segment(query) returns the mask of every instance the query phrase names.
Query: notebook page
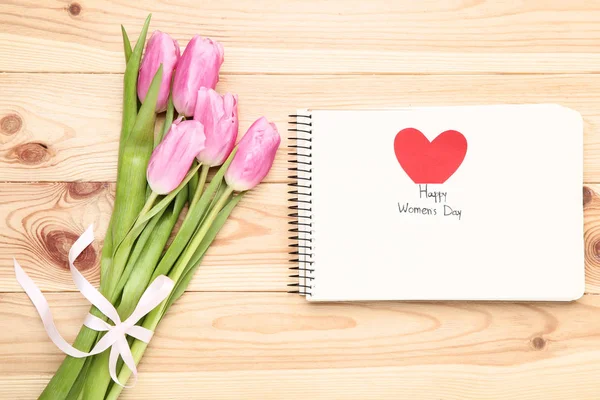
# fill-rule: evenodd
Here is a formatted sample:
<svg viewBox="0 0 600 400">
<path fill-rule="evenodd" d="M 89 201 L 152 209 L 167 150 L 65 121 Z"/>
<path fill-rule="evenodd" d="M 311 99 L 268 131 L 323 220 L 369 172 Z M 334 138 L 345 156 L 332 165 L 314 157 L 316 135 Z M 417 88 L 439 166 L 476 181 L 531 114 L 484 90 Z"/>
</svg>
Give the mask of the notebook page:
<svg viewBox="0 0 600 400">
<path fill-rule="evenodd" d="M 583 160 L 583 130 L 581 117 L 577 112 L 557 105 L 498 105 L 362 111 L 312 110 L 312 202 L 314 277 L 309 300 L 569 300 L 581 297 L 584 289 L 583 217 L 582 202 Z M 414 182 L 436 181 L 455 160 L 435 161 L 425 170 L 415 163 L 412 145 L 421 141 L 420 135 L 436 143 L 447 142 L 448 147 L 439 146 L 446 158 L 459 157 L 465 140 L 466 152 L 459 166 L 443 183 L 418 184 Z"/>
</svg>

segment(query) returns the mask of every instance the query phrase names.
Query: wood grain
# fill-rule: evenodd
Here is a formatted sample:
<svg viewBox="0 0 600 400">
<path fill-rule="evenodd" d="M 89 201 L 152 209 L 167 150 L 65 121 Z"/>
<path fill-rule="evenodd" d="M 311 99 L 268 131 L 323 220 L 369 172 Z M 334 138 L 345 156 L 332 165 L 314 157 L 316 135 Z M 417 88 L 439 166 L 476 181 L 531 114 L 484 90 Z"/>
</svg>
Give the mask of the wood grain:
<svg viewBox="0 0 600 400">
<path fill-rule="evenodd" d="M 19 0 L 0 3 L 0 54 L 11 55 L 0 59 L 0 71 L 59 72 L 123 72 L 120 24 L 124 24 L 135 39 L 147 12 L 153 12 L 152 28 L 170 32 L 183 46 L 195 34 L 210 36 L 222 42 L 226 49 L 225 73 L 353 73 L 368 72 L 391 73 L 414 73 L 597 72 L 599 63 L 597 48 L 600 32 L 596 22 L 600 19 L 600 2 L 594 0 L 505 2 L 483 1 L 422 1 L 354 0 L 339 2 L 308 0 L 281 1 L 227 0 L 200 3 L 190 0 L 164 3 L 158 0 L 145 1 L 143 8 L 124 0 L 53 1 L 39 0 Z"/>
<path fill-rule="evenodd" d="M 600 112 L 597 106 L 597 99 L 600 95 L 600 75 L 480 75 L 450 76 L 430 75 L 416 76 L 368 75 L 344 76 L 336 75 L 290 76 L 268 75 L 225 75 L 218 86 L 220 90 L 238 93 L 240 98 L 240 135 L 259 116 L 264 115 L 276 122 L 283 136 L 287 136 L 287 116 L 299 107 L 350 109 L 411 106 L 516 103 L 558 103 L 581 112 L 585 121 L 584 156 L 585 161 L 584 178 L 586 182 L 600 182 Z M 0 92 L 12 94 L 0 98 L 0 181 L 115 181 L 117 153 L 121 118 L 120 114 L 122 75 L 78 74 L 0 74 Z M 268 182 L 286 182 L 288 174 L 286 162 L 289 150 L 284 139 L 273 169 L 267 178 Z"/>
<path fill-rule="evenodd" d="M 544 400 L 598 400 L 597 372 L 600 366 L 596 352 L 590 354 L 564 357 L 557 361 L 538 362 L 520 367 L 473 367 L 460 364 L 444 366 L 431 365 L 423 366 L 353 368 L 332 368 L 316 370 L 297 369 L 289 370 L 243 371 L 149 372 L 141 373 L 136 388 L 125 390 L 120 398 L 127 400 L 145 400 L 167 395 L 169 399 L 204 399 L 209 400 L 254 399 L 274 400 L 287 399 L 305 399 L 328 400 L 335 399 L 358 400 L 396 400 L 400 399 L 421 400 L 539 400 L 542 393 Z M 29 400 L 36 397 L 43 389 L 48 379 L 45 374 L 22 374 L 18 379 L 0 376 L 0 397 L 18 400 Z"/>
<path fill-rule="evenodd" d="M 264 294 L 188 293 L 174 307 L 159 327 L 140 368 L 142 379 L 135 389 L 126 391 L 124 398 L 139 399 L 169 392 L 169 398 L 304 398 L 307 394 L 319 398 L 515 399 L 536 399 L 547 390 L 549 399 L 573 398 L 565 395 L 569 392 L 578 399 L 593 399 L 600 389 L 600 384 L 594 377 L 600 364 L 600 332 L 597 322 L 600 318 L 600 296 L 587 296 L 575 303 L 412 303 L 390 302 L 310 304 L 295 296 L 283 294 Z M 0 294 L 0 370 L 2 399 L 36 394 L 63 357 L 47 339 L 35 311 L 24 294 Z M 72 339 L 87 310 L 87 304 L 76 294 L 61 293 L 48 295 L 58 325 L 66 338 Z M 6 329 L 11 326 L 28 327 L 20 330 Z"/>
<path fill-rule="evenodd" d="M 99 266 L 102 243 L 108 224 L 114 198 L 114 184 L 72 182 L 36 184 L 0 183 L 0 292 L 23 291 L 14 278 L 12 260 L 14 256 L 43 291 L 76 291 L 67 264 L 68 251 L 75 240 L 90 224 L 94 223 L 96 240 L 79 258 L 76 265 L 93 284 L 99 285 Z M 260 185 L 246 195 L 233 213 L 208 252 L 199 271 L 190 285 L 189 290 L 264 291 L 284 291 L 289 280 L 288 232 L 287 185 L 283 184 Z"/>
</svg>

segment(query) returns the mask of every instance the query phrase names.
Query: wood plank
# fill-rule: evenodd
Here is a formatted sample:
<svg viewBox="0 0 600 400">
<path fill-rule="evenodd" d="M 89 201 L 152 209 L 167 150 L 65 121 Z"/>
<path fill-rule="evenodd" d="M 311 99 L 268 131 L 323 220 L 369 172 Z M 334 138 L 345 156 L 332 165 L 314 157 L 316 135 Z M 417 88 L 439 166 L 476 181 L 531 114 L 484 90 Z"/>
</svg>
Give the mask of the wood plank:
<svg viewBox="0 0 600 400">
<path fill-rule="evenodd" d="M 385 302 L 310 304 L 295 296 L 283 294 L 262 294 L 188 293 L 174 307 L 159 327 L 140 368 L 141 378 L 137 387 L 126 391 L 124 398 L 263 398 L 338 398 L 483 399 L 538 399 L 541 392 L 548 399 L 572 398 L 575 392 L 578 399 L 595 399 L 600 388 L 596 373 L 600 362 L 600 335 L 597 322 L 600 317 L 600 297 L 589 295 L 574 303 L 481 303 L 459 302 L 435 303 Z M 0 377 L 0 398 L 33 398 L 63 358 L 47 337 L 35 311 L 25 294 L 0 294 Z M 85 302 L 76 294 L 61 293 L 48 296 L 57 323 L 67 341 L 73 338 L 87 310 Z"/>
<path fill-rule="evenodd" d="M 518 72 L 597 72 L 600 59 L 597 47 L 600 34 L 596 21 L 600 18 L 600 2 L 596 0 L 505 2 L 455 2 L 435 1 L 403 2 L 350 0 L 342 7 L 336 2 L 309 0 L 281 2 L 277 1 L 229 0 L 199 3 L 192 0 L 180 0 L 175 5 L 157 0 L 146 1 L 142 9 L 126 1 L 92 0 L 81 2 L 24 0 L 4 2 L 0 7 L 0 53 L 10 56 L 0 58 L 0 71 L 35 72 L 123 72 L 120 24 L 124 24 L 135 39 L 148 12 L 153 12 L 152 28 L 170 32 L 183 45 L 196 33 L 216 38 L 226 46 L 225 73 L 346 73 L 369 72 L 413 73 Z"/>
<path fill-rule="evenodd" d="M 93 284 L 98 285 L 100 254 L 114 199 L 114 184 L 90 183 L 4 184 L 0 184 L 0 291 L 23 291 L 15 279 L 11 259 L 15 257 L 40 288 L 46 291 L 76 291 L 67 264 L 68 251 L 75 240 L 90 224 L 94 223 L 96 242 L 79 257 L 76 265 Z M 259 291 L 285 290 L 289 279 L 288 233 L 286 196 L 287 184 L 264 184 L 247 194 L 233 213 L 208 252 L 199 271 L 190 285 L 190 290 L 236 290 Z"/>
<path fill-rule="evenodd" d="M 66 266 L 68 249 L 77 236 L 90 224 L 94 222 L 97 241 L 77 265 L 84 271 L 84 275 L 96 285 L 99 281 L 99 253 L 111 210 L 115 185 L 96 183 L 0 183 L 0 291 L 22 291 L 14 278 L 11 260 L 15 256 L 40 287 L 47 291 L 76 291 Z M 287 184 L 263 184 L 248 194 L 235 211 L 207 255 L 190 286 L 191 291 L 285 291 L 289 278 L 288 249 Z M 600 293 L 600 185 L 586 185 L 584 189 L 586 275 L 586 293 Z"/>
<path fill-rule="evenodd" d="M 152 372 L 141 372 L 136 388 L 124 390 L 120 398 L 126 400 L 171 399 L 242 400 L 278 400 L 282 399 L 299 400 L 313 399 L 318 400 L 344 399 L 349 400 L 396 400 L 400 399 L 421 400 L 539 400 L 541 394 L 545 400 L 598 400 L 597 372 L 600 367 L 596 354 L 592 352 L 589 356 L 564 357 L 557 361 L 541 362 L 521 367 L 472 367 L 463 365 L 353 368 L 333 368 L 313 370 L 297 369 L 291 370 L 241 371 Z M 17 376 L 0 376 L 0 397 L 18 400 L 28 400 L 38 397 L 51 375 L 24 373 Z"/>
<path fill-rule="evenodd" d="M 600 293 L 600 185 L 585 185 L 583 189 L 584 221 L 584 232 L 586 276 L 586 292 L 591 293 Z"/>
<path fill-rule="evenodd" d="M 276 122 L 283 136 L 287 134 L 287 115 L 300 107 L 351 109 L 412 106 L 517 103 L 558 103 L 575 109 L 582 113 L 585 119 L 584 176 L 586 182 L 600 182 L 600 114 L 596 102 L 600 95 L 600 75 L 532 75 L 406 76 L 390 75 L 364 76 L 316 75 L 312 76 L 246 75 L 225 75 L 219 85 L 219 90 L 237 92 L 240 97 L 240 132 L 244 132 L 254 119 L 264 114 Z M 0 98 L 0 181 L 114 181 L 116 177 L 116 165 L 121 116 L 122 75 L 78 74 L 1 74 L 0 79 L 0 91 L 11 95 Z M 267 180 L 271 182 L 287 182 L 287 141 L 284 140 L 276 162 Z"/>
</svg>

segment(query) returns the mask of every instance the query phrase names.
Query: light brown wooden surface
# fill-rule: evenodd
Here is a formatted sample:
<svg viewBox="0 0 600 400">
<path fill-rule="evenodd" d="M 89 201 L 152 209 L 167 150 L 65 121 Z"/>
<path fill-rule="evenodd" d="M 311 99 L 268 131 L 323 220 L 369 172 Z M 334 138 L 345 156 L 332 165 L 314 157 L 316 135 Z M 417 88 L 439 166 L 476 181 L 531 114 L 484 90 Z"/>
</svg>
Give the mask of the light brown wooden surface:
<svg viewBox="0 0 600 400">
<path fill-rule="evenodd" d="M 597 48 L 600 32 L 596 22 L 600 19 L 600 6 L 597 1 L 581 0 L 510 1 L 436 0 L 411 1 L 365 0 L 328 1 L 316 0 L 225 0 L 198 3 L 190 0 L 173 2 L 145 1 L 143 10 L 138 3 L 122 0 L 99 0 L 75 2 L 56 0 L 4 1 L 0 24 L 0 51 L 8 56 L 0 58 L 0 70 L 18 72 L 123 72 L 121 36 L 117 25 L 124 24 L 135 38 L 141 27 L 140 18 L 153 11 L 153 27 L 170 33 L 183 45 L 196 33 L 215 38 L 226 46 L 228 57 L 223 69 L 224 73 L 358 73 L 367 72 L 390 73 L 420 73 L 595 72 L 599 70 Z"/>
<path fill-rule="evenodd" d="M 237 93 L 240 99 L 240 136 L 259 115 L 266 114 L 286 133 L 288 116 L 298 107 L 347 109 L 439 105 L 449 104 L 558 103 L 577 110 L 583 115 L 585 122 L 584 154 L 586 166 L 584 172 L 585 182 L 600 182 L 600 108 L 596 107 L 600 94 L 600 75 L 571 74 L 465 75 L 423 75 L 415 76 L 393 75 L 222 75 L 219 90 Z M 33 74 L 10 73 L 0 75 L 0 92 L 11 94 L 0 98 L 0 166 L 3 181 L 114 181 L 116 177 L 117 149 L 121 118 L 122 74 L 65 74 L 45 73 Z M 267 178 L 268 182 L 286 182 L 288 173 L 286 163 L 288 150 L 285 136 L 275 165 Z"/>
<path fill-rule="evenodd" d="M 597 321 L 600 317 L 600 297 L 587 295 L 578 302 L 569 304 L 535 303 L 410 303 L 394 302 L 309 304 L 299 298 L 282 293 L 187 293 L 171 311 L 158 330 L 140 368 L 142 378 L 137 388 L 126 392 L 125 398 L 135 399 L 154 398 L 293 398 L 309 395 L 320 399 L 339 398 L 481 399 L 514 398 L 537 399 L 547 389 L 549 399 L 564 399 L 575 393 L 582 399 L 597 399 L 597 374 L 600 340 Z M 1 294 L 0 318 L 8 325 L 21 328 L 1 331 L 0 394 L 9 398 L 16 393 L 28 399 L 35 395 L 62 358 L 47 339 L 36 313 L 23 293 Z M 85 302 L 75 293 L 54 293 L 47 296 L 66 337 L 72 340 L 87 310 Z M 27 363 L 28 371 L 15 371 L 14 366 Z"/>
<path fill-rule="evenodd" d="M 139 385 L 123 393 L 126 399 L 484 399 L 599 399 L 600 395 L 600 83 L 600 0 L 471 1 L 467 0 L 373 1 L 250 0 L 139 2 L 95 0 L 0 0 L 0 399 L 35 399 L 60 362 L 63 356 L 46 337 L 34 309 L 14 279 L 11 260 L 15 255 L 48 296 L 60 329 L 71 341 L 88 308 L 71 283 L 65 262 L 70 243 L 93 221 L 98 239 L 77 264 L 88 278 L 97 285 L 99 252 L 113 201 L 120 115 L 123 63 L 119 24 L 124 24 L 135 38 L 147 12 L 153 12 L 152 28 L 170 32 L 183 47 L 195 32 L 222 41 L 227 55 L 218 89 L 240 94 L 241 132 L 259 115 L 266 115 L 286 132 L 286 116 L 298 107 L 327 108 L 370 108 L 399 106 L 518 103 L 558 103 L 580 111 L 585 120 L 584 184 L 586 295 L 575 303 L 418 303 L 384 302 L 311 304 L 286 293 L 288 281 L 286 139 L 267 182 L 244 198 L 216 241 L 183 298 L 162 323 L 142 364 Z M 532 195 L 544 200 L 554 190 L 531 183 Z"/>
</svg>

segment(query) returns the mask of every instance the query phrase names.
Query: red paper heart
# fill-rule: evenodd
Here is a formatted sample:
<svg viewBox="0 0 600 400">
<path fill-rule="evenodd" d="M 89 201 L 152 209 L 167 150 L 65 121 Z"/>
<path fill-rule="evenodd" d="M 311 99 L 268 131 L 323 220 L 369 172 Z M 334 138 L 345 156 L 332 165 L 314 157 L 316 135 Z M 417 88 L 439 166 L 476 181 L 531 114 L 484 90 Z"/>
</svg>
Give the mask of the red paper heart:
<svg viewBox="0 0 600 400">
<path fill-rule="evenodd" d="M 400 131 L 396 136 L 394 142 L 394 149 L 396 157 L 400 165 L 415 184 L 442 184 L 456 171 L 463 161 L 467 150 L 467 140 L 460 132 L 453 130 L 444 131 L 431 142 L 418 130 L 413 128 L 407 128 Z"/>
</svg>

